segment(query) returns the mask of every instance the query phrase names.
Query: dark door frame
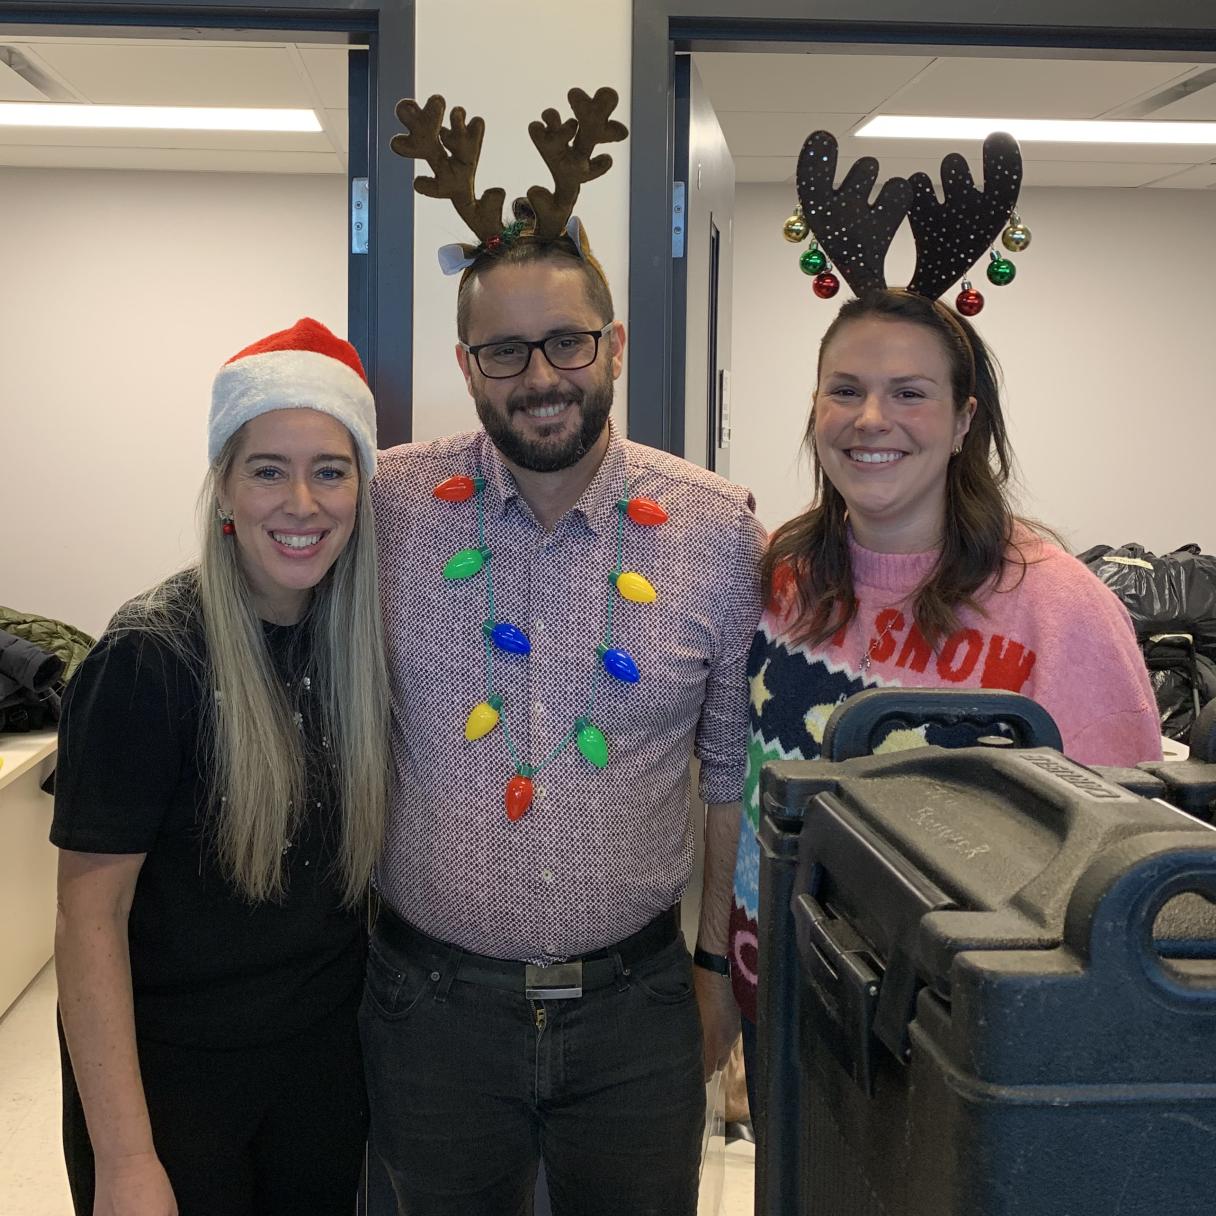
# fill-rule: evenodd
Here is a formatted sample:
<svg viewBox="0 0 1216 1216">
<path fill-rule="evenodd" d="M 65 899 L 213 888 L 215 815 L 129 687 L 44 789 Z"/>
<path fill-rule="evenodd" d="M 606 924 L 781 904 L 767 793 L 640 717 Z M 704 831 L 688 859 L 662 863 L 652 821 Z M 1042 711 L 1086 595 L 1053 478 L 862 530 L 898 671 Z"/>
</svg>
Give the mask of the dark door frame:
<svg viewBox="0 0 1216 1216">
<path fill-rule="evenodd" d="M 366 265 L 350 275 L 348 289 L 348 333 L 363 358 L 376 399 L 381 447 L 407 441 L 412 434 L 412 254 L 413 210 L 412 165 L 391 152 L 388 141 L 396 128 L 395 103 L 414 92 L 415 0 L 259 0 L 210 0 L 205 4 L 160 0 L 117 0 L 113 3 L 0 0 L 0 33 L 48 33 L 111 34 L 120 28 L 125 36 L 162 36 L 170 29 L 187 38 L 239 37 L 240 31 L 273 30 L 300 42 L 346 36 L 369 43 L 366 85 L 367 143 L 351 145 L 351 164 L 364 166 L 370 183 L 369 248 Z M 346 225 L 344 235 L 349 256 L 350 232 Z"/>
<path fill-rule="evenodd" d="M 1147 58 L 1198 61 L 1216 58 L 1216 5 L 1205 0 L 1079 0 L 994 0 L 982 9 L 971 0 L 934 0 L 909 22 L 907 0 L 757 0 L 741 18 L 739 0 L 634 0 L 632 22 L 629 310 L 630 344 L 628 432 L 631 439 L 683 455 L 682 405 L 673 401 L 673 369 L 683 361 L 684 305 L 674 284 L 671 250 L 671 195 L 678 140 L 673 100 L 674 56 L 687 51 L 788 51 L 790 43 L 830 44 L 838 52 L 926 54 L 962 47 L 997 49 L 1004 55 Z"/>
</svg>

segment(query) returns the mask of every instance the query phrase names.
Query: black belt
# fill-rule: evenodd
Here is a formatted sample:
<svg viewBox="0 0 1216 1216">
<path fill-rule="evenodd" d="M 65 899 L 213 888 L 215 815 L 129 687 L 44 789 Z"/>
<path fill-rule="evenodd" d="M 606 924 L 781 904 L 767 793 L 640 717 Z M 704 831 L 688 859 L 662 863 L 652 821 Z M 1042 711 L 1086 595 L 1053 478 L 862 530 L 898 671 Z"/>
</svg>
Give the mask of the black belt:
<svg viewBox="0 0 1216 1216">
<path fill-rule="evenodd" d="M 427 935 L 399 917 L 387 904 L 381 904 L 374 931 L 393 949 L 408 956 L 424 957 L 430 965 L 454 964 L 454 980 L 517 992 L 529 999 L 563 999 L 581 996 L 583 992 L 604 987 L 628 974 L 632 968 L 675 942 L 679 936 L 677 908 L 668 909 L 640 930 L 616 944 L 562 963 L 540 966 L 475 954 Z"/>
</svg>

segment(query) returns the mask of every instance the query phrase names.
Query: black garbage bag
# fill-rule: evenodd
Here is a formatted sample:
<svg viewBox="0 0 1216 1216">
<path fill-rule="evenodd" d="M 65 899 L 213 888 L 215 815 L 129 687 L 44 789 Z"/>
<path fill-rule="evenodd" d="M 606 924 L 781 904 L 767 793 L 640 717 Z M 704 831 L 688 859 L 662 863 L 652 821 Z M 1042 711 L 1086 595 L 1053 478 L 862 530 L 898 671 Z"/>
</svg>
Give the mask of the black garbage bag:
<svg viewBox="0 0 1216 1216">
<path fill-rule="evenodd" d="M 1204 655 L 1197 653 L 1189 635 L 1156 635 L 1142 646 L 1160 716 L 1162 734 L 1174 740 L 1185 743 L 1189 740 L 1192 724 L 1204 705 L 1216 698 L 1216 664 Z"/>
<path fill-rule="evenodd" d="M 1216 556 L 1202 553 L 1197 545 L 1188 545 L 1159 557 L 1138 544 L 1131 543 L 1116 548 L 1097 546 L 1078 556 L 1116 595 L 1126 606 L 1142 646 L 1154 636 L 1166 634 L 1189 634 L 1193 639 L 1196 653 L 1216 663 Z"/>
</svg>

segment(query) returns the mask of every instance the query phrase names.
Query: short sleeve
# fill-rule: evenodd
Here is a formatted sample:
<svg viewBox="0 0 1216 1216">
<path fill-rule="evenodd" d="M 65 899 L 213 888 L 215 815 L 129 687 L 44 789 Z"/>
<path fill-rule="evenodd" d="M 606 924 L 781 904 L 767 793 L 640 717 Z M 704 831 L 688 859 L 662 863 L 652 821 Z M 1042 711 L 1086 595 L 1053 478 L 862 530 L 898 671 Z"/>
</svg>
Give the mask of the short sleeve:
<svg viewBox="0 0 1216 1216">
<path fill-rule="evenodd" d="M 733 559 L 720 604 L 719 646 L 708 679 L 705 698 L 696 734 L 695 751 L 701 763 L 699 791 L 703 801 L 710 805 L 734 803 L 741 798 L 746 764 L 748 729 L 748 705 L 746 665 L 761 610 L 760 567 L 767 537 L 749 504 L 739 513 Z"/>
<path fill-rule="evenodd" d="M 187 762 L 187 740 L 194 740 L 196 685 L 186 664 L 161 643 L 136 630 L 106 634 L 79 667 L 66 691 L 61 714 L 51 842 L 61 848 L 84 852 L 139 853 L 149 851 L 163 823 Z"/>
</svg>

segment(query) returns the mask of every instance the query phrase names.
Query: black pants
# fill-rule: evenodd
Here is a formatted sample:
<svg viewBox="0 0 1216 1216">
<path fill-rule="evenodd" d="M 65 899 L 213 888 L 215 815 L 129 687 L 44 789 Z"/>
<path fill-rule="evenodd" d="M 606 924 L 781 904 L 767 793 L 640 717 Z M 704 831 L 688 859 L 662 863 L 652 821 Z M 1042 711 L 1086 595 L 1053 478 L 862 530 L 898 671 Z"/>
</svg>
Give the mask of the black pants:
<svg viewBox="0 0 1216 1216">
<path fill-rule="evenodd" d="M 354 1007 L 347 1005 L 307 1032 L 271 1046 L 220 1051 L 139 1041 L 140 1065 L 156 1151 L 171 1181 L 181 1216 L 352 1216 L 363 1158 L 368 1113 Z M 93 1151 L 60 1025 L 63 1095 L 63 1137 L 69 1182 L 77 1216 L 93 1215 L 95 1187 Z"/>
<path fill-rule="evenodd" d="M 530 1212 L 538 1164 L 543 1156 L 554 1216 L 695 1216 L 705 1107 L 699 1015 L 693 994 L 689 953 L 679 938 L 650 957 L 615 970 L 612 982 L 571 999 L 528 1000 L 524 993 L 458 979 L 461 951 L 436 943 L 433 951 L 395 948 L 379 928 L 372 936 L 366 994 L 360 1014 L 372 1117 L 372 1148 L 386 1165 L 402 1216 L 519 1216 Z"/>
</svg>

